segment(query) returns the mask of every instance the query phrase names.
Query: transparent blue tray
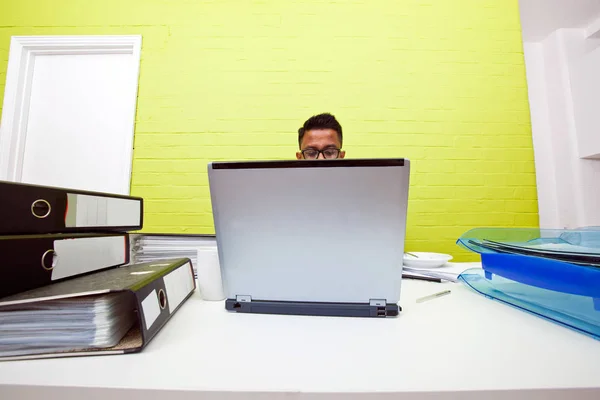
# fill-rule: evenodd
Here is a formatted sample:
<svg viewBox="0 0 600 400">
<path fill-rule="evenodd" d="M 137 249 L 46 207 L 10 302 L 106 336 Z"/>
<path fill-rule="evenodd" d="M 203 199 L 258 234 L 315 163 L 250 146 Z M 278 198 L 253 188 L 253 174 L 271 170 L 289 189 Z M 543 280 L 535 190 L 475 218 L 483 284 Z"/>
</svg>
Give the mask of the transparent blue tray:
<svg viewBox="0 0 600 400">
<path fill-rule="evenodd" d="M 493 274 L 513 281 L 547 290 L 595 298 L 600 298 L 600 268 L 578 265 L 540 257 L 507 254 L 481 253 L 482 268 L 489 277 Z"/>
<path fill-rule="evenodd" d="M 477 228 L 464 233 L 457 241 L 458 245 L 471 251 L 481 254 L 493 254 L 497 253 L 508 254 L 518 254 L 546 258 L 580 265 L 600 267 L 600 228 L 591 228 L 574 230 L 560 229 L 512 228 Z"/>
<path fill-rule="evenodd" d="M 600 269 L 596 268 L 564 263 L 564 262 L 536 257 L 508 254 L 485 253 L 481 255 L 483 269 L 470 269 L 459 275 L 459 280 L 478 293 L 600 340 Z"/>
</svg>

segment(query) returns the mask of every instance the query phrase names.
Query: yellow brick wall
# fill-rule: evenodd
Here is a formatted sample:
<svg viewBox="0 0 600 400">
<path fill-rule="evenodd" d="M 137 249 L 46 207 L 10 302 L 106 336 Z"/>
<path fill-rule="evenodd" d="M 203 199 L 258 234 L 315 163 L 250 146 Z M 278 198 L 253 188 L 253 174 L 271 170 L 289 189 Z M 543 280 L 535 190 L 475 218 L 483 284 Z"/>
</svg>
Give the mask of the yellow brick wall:
<svg viewBox="0 0 600 400">
<path fill-rule="evenodd" d="M 294 157 L 297 141 L 296 130 L 308 116 L 322 112 L 332 112 L 340 119 L 345 133 L 344 147 L 348 157 L 408 157 L 412 162 L 407 249 L 449 252 L 459 260 L 475 259 L 455 246 L 456 237 L 470 228 L 480 226 L 536 226 L 538 222 L 532 144 L 517 0 L 388 0 L 361 0 L 329 2 L 313 0 L 212 1 L 190 0 L 60 0 L 3 0 L 0 4 L 0 93 L 3 93 L 10 35 L 143 34 L 132 186 L 133 194 L 146 198 L 146 232 L 214 233 L 205 166 L 209 160 L 238 159 L 282 159 Z"/>
</svg>

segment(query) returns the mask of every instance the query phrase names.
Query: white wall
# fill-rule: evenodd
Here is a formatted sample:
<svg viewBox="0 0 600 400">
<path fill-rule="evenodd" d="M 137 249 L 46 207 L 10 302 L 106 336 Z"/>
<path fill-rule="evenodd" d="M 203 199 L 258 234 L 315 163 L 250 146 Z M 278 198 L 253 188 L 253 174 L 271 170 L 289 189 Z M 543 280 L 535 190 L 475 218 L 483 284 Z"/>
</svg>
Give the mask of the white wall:
<svg viewBox="0 0 600 400">
<path fill-rule="evenodd" d="M 539 42 L 558 29 L 565 28 L 579 28 L 588 26 L 591 23 L 600 15 L 600 0 L 518 0 L 520 13 L 522 24 L 522 34 L 524 42 Z"/>
<path fill-rule="evenodd" d="M 549 140 L 551 127 L 547 97 L 546 81 L 544 63 L 544 46 L 540 43 L 524 43 L 524 50 L 532 127 L 534 151 L 534 156 L 536 164 L 536 181 L 539 206 L 539 218 L 541 227 L 555 227 L 560 226 L 559 213 L 559 204 L 556 179 L 556 168 L 554 162 L 554 150 L 553 141 Z"/>
<path fill-rule="evenodd" d="M 22 170 L 21 182 L 125 194 L 129 194 L 129 185 L 132 156 L 133 131 L 131 127 L 135 117 L 135 111 L 130 94 L 136 83 L 130 71 L 135 67 L 135 59 L 129 54 L 101 54 L 97 55 L 55 55 L 47 57 L 37 57 L 33 75 Z"/>
<path fill-rule="evenodd" d="M 0 179 L 11 181 L 129 195 L 131 174 L 134 130 L 140 58 L 141 35 L 115 36 L 91 36 L 11 36 L 4 100 L 0 125 Z"/>
<path fill-rule="evenodd" d="M 540 226 L 544 228 L 574 228 L 584 226 L 600 226 L 600 106 L 600 39 L 590 36 L 596 33 L 586 29 L 558 29 L 542 40 L 535 42 L 525 42 L 524 46 L 530 105 L 537 177 Z"/>
<path fill-rule="evenodd" d="M 572 33 L 570 44 L 567 48 L 571 83 L 573 95 L 574 116 L 576 125 L 578 141 L 578 150 L 580 157 L 589 158 L 600 158 L 600 114 L 599 110 L 600 90 L 600 39 L 585 38 L 583 30 Z"/>
</svg>

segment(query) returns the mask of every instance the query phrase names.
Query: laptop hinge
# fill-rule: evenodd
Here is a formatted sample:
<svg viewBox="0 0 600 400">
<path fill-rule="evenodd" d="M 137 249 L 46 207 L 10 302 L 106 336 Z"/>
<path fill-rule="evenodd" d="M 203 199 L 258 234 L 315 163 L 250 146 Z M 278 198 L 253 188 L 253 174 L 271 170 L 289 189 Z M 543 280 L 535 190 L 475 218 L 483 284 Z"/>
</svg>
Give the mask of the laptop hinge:
<svg viewBox="0 0 600 400">
<path fill-rule="evenodd" d="M 371 307 L 370 315 L 380 317 L 386 317 L 387 315 L 387 310 L 386 306 L 387 304 L 386 300 L 380 299 L 370 299 L 369 301 L 370 309 Z"/>
<path fill-rule="evenodd" d="M 251 296 L 245 295 L 236 295 L 236 301 L 239 302 L 251 302 Z"/>
</svg>

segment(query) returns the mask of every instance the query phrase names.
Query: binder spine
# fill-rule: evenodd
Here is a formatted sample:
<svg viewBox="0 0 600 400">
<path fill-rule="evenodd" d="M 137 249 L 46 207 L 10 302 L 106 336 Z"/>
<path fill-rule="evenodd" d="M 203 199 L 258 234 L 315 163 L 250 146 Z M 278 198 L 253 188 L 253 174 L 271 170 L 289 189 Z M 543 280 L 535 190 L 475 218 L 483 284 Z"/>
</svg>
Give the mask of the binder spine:
<svg viewBox="0 0 600 400">
<path fill-rule="evenodd" d="M 62 235 L 58 234 L 34 236 L 30 235 L 7 237 L 0 239 L 0 253 L 2 257 L 0 264 L 0 297 L 7 296 L 44 286 L 59 280 L 73 277 L 129 263 L 129 242 L 127 233 L 120 234 L 91 235 Z"/>
<path fill-rule="evenodd" d="M 143 199 L 138 197 L 120 195 L 24 184 L 11 182 L 0 182 L 0 234 L 70 233 L 85 232 L 108 232 L 138 230 L 143 227 Z"/>
<path fill-rule="evenodd" d="M 0 234 L 52 233 L 65 227 L 63 220 L 67 205 L 67 197 L 56 190 L 12 184 L 0 183 L 0 225 Z"/>
<path fill-rule="evenodd" d="M 169 320 L 172 316 L 193 293 L 196 287 L 191 260 L 187 259 L 161 277 L 152 281 L 135 292 L 137 298 L 141 332 L 142 332 L 143 346 L 150 342 L 152 339 Z"/>
</svg>

